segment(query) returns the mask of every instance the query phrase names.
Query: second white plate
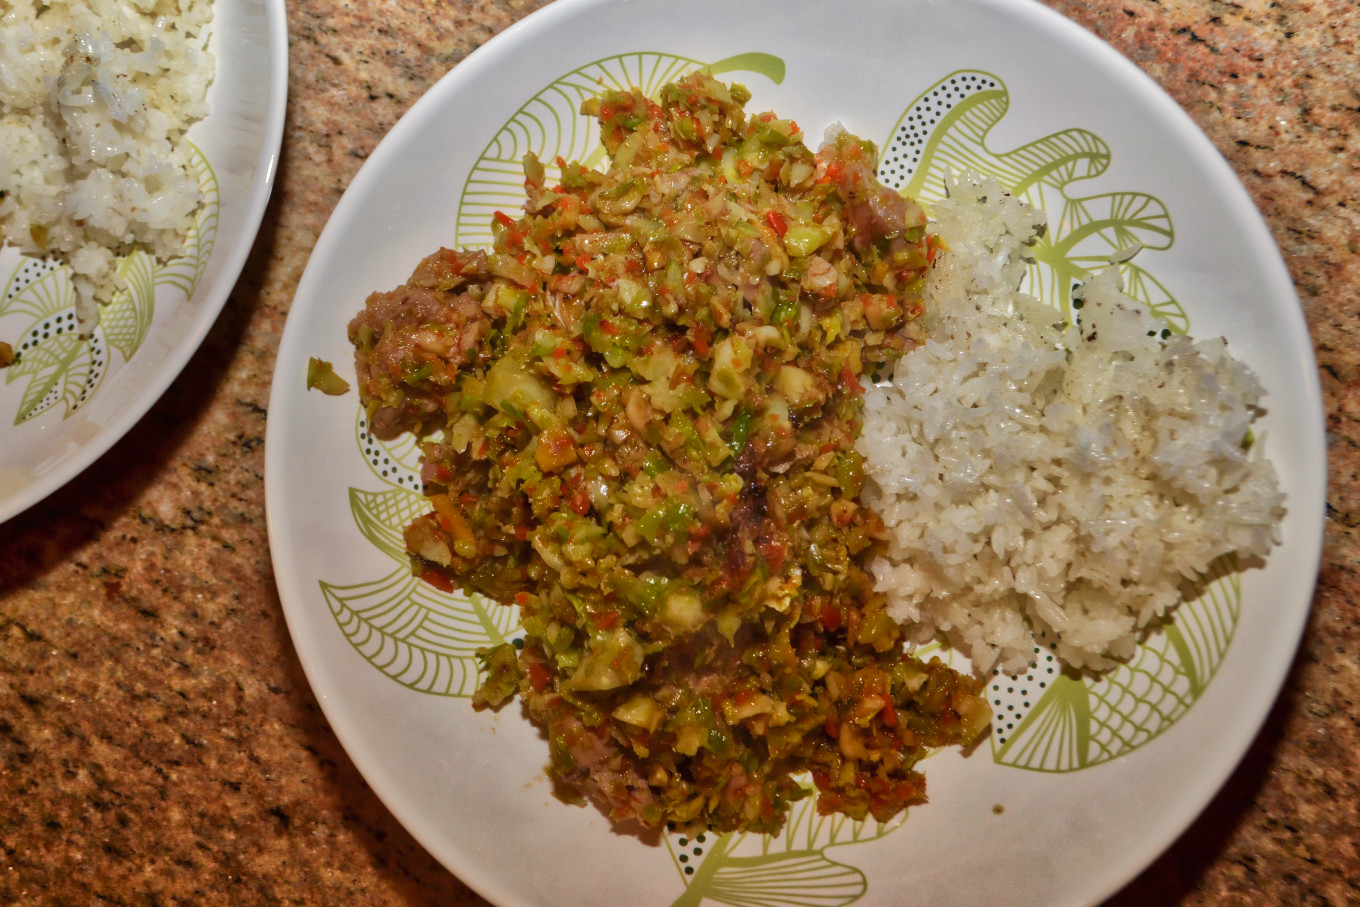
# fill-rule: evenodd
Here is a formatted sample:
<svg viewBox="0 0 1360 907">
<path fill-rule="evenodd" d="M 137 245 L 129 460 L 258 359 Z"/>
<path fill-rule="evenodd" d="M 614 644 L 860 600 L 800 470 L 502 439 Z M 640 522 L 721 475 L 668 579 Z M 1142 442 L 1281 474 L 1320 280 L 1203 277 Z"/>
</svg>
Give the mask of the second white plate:
<svg viewBox="0 0 1360 907">
<path fill-rule="evenodd" d="M 78 337 L 74 290 L 66 266 L 22 257 L 14 247 L 0 247 L 0 338 L 20 351 L 20 362 L 0 372 L 0 523 L 43 499 L 97 460 L 139 420 L 175 379 L 208 333 L 232 290 L 254 242 L 273 184 L 283 131 L 288 71 L 287 24 L 283 0 L 217 3 L 210 46 L 218 67 L 208 97 L 212 112 L 189 130 L 195 168 L 208 198 L 182 255 L 163 265 L 142 254 L 129 263 L 132 289 L 112 301 L 90 340 Z"/>
</svg>

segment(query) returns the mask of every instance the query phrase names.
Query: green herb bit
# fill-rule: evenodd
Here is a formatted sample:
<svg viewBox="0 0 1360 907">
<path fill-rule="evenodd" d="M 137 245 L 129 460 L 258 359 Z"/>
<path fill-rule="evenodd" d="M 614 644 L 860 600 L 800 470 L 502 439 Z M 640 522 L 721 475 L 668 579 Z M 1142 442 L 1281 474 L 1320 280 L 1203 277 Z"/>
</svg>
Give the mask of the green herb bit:
<svg viewBox="0 0 1360 907">
<path fill-rule="evenodd" d="M 331 363 L 316 357 L 311 357 L 308 362 L 307 377 L 307 389 L 318 389 L 325 394 L 333 396 L 343 395 L 349 391 L 350 387 L 349 383 L 335 372 Z M 3 350 L 0 350 L 0 361 L 3 361 Z"/>
</svg>

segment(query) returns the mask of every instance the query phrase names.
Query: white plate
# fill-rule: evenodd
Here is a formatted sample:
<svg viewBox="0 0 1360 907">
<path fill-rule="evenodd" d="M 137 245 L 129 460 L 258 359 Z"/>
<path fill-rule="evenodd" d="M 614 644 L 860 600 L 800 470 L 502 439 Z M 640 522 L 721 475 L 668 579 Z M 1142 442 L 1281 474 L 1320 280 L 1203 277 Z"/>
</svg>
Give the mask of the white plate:
<svg viewBox="0 0 1360 907">
<path fill-rule="evenodd" d="M 209 199 L 183 257 L 161 266 L 142 256 L 140 281 L 107 312 L 91 341 L 80 341 L 75 330 L 75 299 L 66 267 L 22 257 L 13 247 L 0 248 L 0 338 L 20 350 L 28 362 L 0 371 L 0 523 L 42 499 L 82 471 L 120 439 L 162 395 L 201 343 L 231 292 L 256 236 L 273 183 L 282 134 L 287 90 L 287 30 L 283 0 L 217 2 L 211 50 L 217 57 L 217 73 L 208 94 L 212 112 L 190 129 L 188 139 L 202 153 L 197 159 Z"/>
<path fill-rule="evenodd" d="M 1325 470 L 1320 397 L 1309 339 L 1289 277 L 1261 219 L 1225 162 L 1181 110 L 1135 67 L 1076 25 L 1035 4 L 996 0 L 865 0 L 833 6 L 810 0 L 772 4 L 755 0 L 561 0 L 518 24 L 461 63 L 404 117 L 361 170 L 325 229 L 299 287 L 283 339 L 271 399 L 266 465 L 270 535 L 281 598 L 300 658 L 332 725 L 366 779 L 409 830 L 454 873 L 497 904 L 814 904 L 1093 903 L 1118 889 L 1175 839 L 1228 777 L 1268 713 L 1296 648 L 1319 564 Z M 818 819 L 800 805 L 781 837 L 668 836 L 649 842 L 615 833 L 598 811 L 557 802 L 544 775 L 547 745 L 517 710 L 475 714 L 466 698 L 476 683 L 470 653 L 491 636 L 513 633 L 512 614 L 436 592 L 409 579 L 399 527 L 421 508 L 410 442 L 384 446 L 364 435 L 356 394 L 329 398 L 303 388 L 307 359 L 318 355 L 350 374 L 346 325 L 369 291 L 395 287 L 429 251 L 485 240 L 490 210 L 515 208 L 520 154 L 528 147 L 580 158 L 595 146 L 575 108 L 604 81 L 655 85 L 687 68 L 717 62 L 724 76 L 753 90 L 752 110 L 775 109 L 815 137 L 834 120 L 881 145 L 886 178 L 935 195 L 941 168 L 965 161 L 999 174 L 1050 210 L 1052 224 L 1034 284 L 1058 304 L 1075 268 L 1141 239 L 1133 285 L 1198 336 L 1224 335 L 1268 386 L 1270 411 L 1259 427 L 1289 497 L 1282 543 L 1264 568 L 1216 580 L 1130 663 L 1099 682 L 1056 681 L 1042 659 L 1030 677 L 994 678 L 994 735 L 968 757 L 946 751 L 925 763 L 932 801 L 889 828 Z"/>
</svg>

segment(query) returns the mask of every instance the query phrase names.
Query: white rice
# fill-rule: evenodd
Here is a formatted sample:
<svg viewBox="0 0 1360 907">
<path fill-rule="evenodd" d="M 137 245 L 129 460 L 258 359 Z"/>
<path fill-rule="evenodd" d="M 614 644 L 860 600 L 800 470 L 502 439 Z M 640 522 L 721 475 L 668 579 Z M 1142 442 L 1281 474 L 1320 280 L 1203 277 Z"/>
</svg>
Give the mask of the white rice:
<svg viewBox="0 0 1360 907">
<path fill-rule="evenodd" d="M 95 301 L 108 301 L 116 290 L 115 259 L 140 247 L 163 262 L 177 255 L 203 199 L 198 179 L 190 170 L 183 135 L 190 125 L 208 113 L 206 97 L 216 63 L 207 49 L 212 22 L 212 0 L 4 0 L 0 14 L 0 240 L 32 255 L 54 255 L 71 264 L 83 322 L 96 316 Z"/>
<path fill-rule="evenodd" d="M 950 198 L 936 207 L 937 230 L 949 245 L 933 270 L 925 298 L 930 340 L 898 362 L 891 384 L 868 391 L 866 423 L 859 445 L 871 481 L 864 496 L 885 519 L 891 540 L 887 557 L 872 565 L 878 587 L 889 595 L 891 611 L 924 642 L 943 630 L 980 670 L 1023 668 L 1033 658 L 1036 636 L 1074 667 L 1104 668 L 1133 653 L 1142 629 L 1180 602 L 1183 588 L 1229 552 L 1261 557 L 1277 542 L 1283 499 L 1259 438 L 1246 442 L 1263 390 L 1250 369 L 1230 356 L 1224 339 L 1201 341 L 1173 334 L 1143 305 L 1125 296 L 1113 266 L 1085 284 L 1077 325 L 1064 326 L 1060 312 L 1019 291 L 1026 246 L 1045 217 L 991 181 L 971 178 L 952 185 Z"/>
</svg>

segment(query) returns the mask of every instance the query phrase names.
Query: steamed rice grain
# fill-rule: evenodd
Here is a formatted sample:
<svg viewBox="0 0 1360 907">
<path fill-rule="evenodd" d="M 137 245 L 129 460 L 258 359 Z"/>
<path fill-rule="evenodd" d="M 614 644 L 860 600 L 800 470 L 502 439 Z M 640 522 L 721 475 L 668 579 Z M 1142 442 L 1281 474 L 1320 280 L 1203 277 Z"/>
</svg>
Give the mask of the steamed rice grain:
<svg viewBox="0 0 1360 907">
<path fill-rule="evenodd" d="M 1250 370 L 1229 354 L 1224 339 L 1201 341 L 1171 333 L 1147 306 L 1125 296 L 1113 266 L 1084 284 L 1078 322 L 1066 326 L 1060 312 L 1021 292 L 1025 249 L 1043 223 L 1043 213 L 1008 195 L 996 181 L 973 178 L 953 185 L 950 198 L 936 207 L 937 229 L 949 246 L 932 272 L 926 294 L 928 341 L 898 362 L 890 385 L 871 388 L 866 397 L 866 423 L 859 445 L 871 481 L 864 496 L 885 520 L 890 538 L 888 554 L 873 565 L 877 586 L 889 596 L 892 611 L 923 642 L 942 630 L 982 669 L 1023 669 L 1039 644 L 1056 644 L 1057 655 L 1073 666 L 1100 669 L 1132 654 L 1143 629 L 1177 605 L 1185 587 L 1227 554 L 1261 557 L 1277 542 L 1283 502 L 1272 466 L 1248 434 L 1264 390 Z"/>
<path fill-rule="evenodd" d="M 163 262 L 179 253 L 203 199 L 183 138 L 190 125 L 208 113 L 206 93 L 216 65 L 207 47 L 211 34 L 212 0 L 14 0 L 0 5 L 0 223 L 0 240 L 32 255 L 55 255 L 71 265 L 78 298 L 78 313 L 88 329 L 96 313 L 95 301 L 108 301 L 118 287 L 114 266 L 116 258 L 141 248 Z"/>
</svg>

